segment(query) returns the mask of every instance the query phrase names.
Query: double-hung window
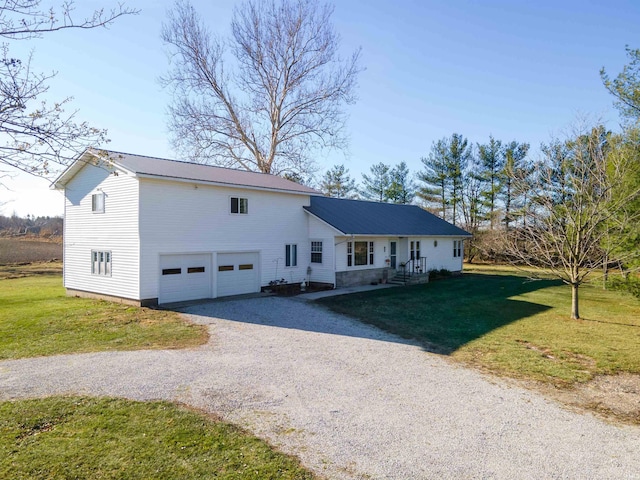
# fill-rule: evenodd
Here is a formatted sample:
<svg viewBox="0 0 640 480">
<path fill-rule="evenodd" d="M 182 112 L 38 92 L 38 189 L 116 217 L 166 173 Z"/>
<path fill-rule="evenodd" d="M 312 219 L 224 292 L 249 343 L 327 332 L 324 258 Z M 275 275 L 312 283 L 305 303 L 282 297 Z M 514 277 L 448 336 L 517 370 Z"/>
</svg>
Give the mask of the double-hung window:
<svg viewBox="0 0 640 480">
<path fill-rule="evenodd" d="M 110 251 L 97 251 L 93 250 L 91 253 L 92 264 L 91 269 L 91 273 L 94 275 L 111 276 L 112 259 Z"/>
<path fill-rule="evenodd" d="M 411 241 L 410 244 L 410 259 L 413 260 L 419 260 L 420 258 L 420 241 Z"/>
<path fill-rule="evenodd" d="M 233 214 L 248 214 L 248 198 L 232 197 L 230 199 L 230 212 Z"/>
<path fill-rule="evenodd" d="M 322 241 L 312 241 L 311 244 L 311 263 L 322 263 Z"/>
<path fill-rule="evenodd" d="M 104 213 L 105 209 L 105 197 L 104 192 L 97 192 L 99 193 L 92 194 L 92 212 L 97 213 Z"/>
<path fill-rule="evenodd" d="M 462 240 L 454 240 L 453 243 L 453 257 L 461 257 L 462 253 Z"/>
<path fill-rule="evenodd" d="M 285 247 L 285 267 L 293 267 L 297 266 L 297 244 L 287 244 Z"/>
</svg>

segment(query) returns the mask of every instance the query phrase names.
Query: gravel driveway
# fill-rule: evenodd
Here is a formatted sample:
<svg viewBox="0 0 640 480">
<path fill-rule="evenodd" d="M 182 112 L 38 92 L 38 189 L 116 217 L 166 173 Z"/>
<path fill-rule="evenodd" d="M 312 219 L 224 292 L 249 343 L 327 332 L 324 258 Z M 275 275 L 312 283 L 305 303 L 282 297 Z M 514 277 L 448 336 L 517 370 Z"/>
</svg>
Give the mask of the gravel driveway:
<svg viewBox="0 0 640 480">
<path fill-rule="evenodd" d="M 541 396 L 450 363 L 412 343 L 299 300 L 269 297 L 195 305 L 187 310 L 190 320 L 210 326 L 211 340 L 206 346 L 190 350 L 118 352 L 61 356 L 0 362 L 0 400 L 54 394 L 87 394 L 121 396 L 140 400 L 155 399 L 177 400 L 220 414 L 224 419 L 243 426 L 287 452 L 299 456 L 305 465 L 331 479 L 437 479 L 492 478 L 640 479 L 640 427 L 610 425 L 589 415 L 572 413 Z"/>
</svg>

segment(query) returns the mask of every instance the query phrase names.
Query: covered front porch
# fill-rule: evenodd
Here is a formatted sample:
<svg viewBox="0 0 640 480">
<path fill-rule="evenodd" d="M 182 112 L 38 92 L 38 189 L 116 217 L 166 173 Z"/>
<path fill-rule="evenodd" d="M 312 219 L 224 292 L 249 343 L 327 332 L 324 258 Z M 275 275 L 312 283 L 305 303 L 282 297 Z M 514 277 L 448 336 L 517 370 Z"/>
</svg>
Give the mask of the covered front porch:
<svg viewBox="0 0 640 480">
<path fill-rule="evenodd" d="M 356 285 L 383 283 L 407 284 L 412 283 L 426 283 L 428 279 L 428 269 L 427 258 L 421 249 L 424 239 L 412 237 L 374 237 L 363 236 L 359 237 L 350 237 L 336 238 L 336 253 L 337 257 L 336 280 L 336 287 L 346 287 Z M 344 255 L 345 261 L 341 266 L 340 261 Z"/>
</svg>

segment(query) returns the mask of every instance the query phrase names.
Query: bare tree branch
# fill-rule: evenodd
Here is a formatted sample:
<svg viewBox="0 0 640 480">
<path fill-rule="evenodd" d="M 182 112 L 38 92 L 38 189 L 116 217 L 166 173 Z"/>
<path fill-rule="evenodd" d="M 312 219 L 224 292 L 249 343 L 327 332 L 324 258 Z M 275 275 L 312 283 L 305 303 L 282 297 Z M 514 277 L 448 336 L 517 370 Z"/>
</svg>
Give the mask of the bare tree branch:
<svg viewBox="0 0 640 480">
<path fill-rule="evenodd" d="M 640 211 L 630 207 L 640 196 L 640 187 L 622 190 L 628 172 L 638 160 L 621 154 L 614 143 L 618 140 L 600 126 L 563 141 L 556 141 L 544 148 L 546 159 L 536 165 L 534 173 L 525 184 L 518 184 L 523 180 L 516 178 L 512 180 L 518 189 L 529 189 L 530 201 L 512 231 L 507 232 L 504 248 L 506 253 L 514 262 L 532 267 L 542 267 L 572 287 L 572 318 L 579 318 L 578 289 L 584 282 L 589 274 L 601 268 L 605 262 L 628 262 L 638 255 L 638 250 L 624 250 L 619 247 L 625 236 L 621 234 L 627 223 L 640 221 Z"/>
<path fill-rule="evenodd" d="M 169 109 L 174 146 L 196 161 L 277 174 L 304 174 L 313 168 L 310 155 L 314 150 L 345 147 L 343 104 L 353 104 L 360 50 L 344 61 L 338 57 L 339 38 L 331 26 L 332 8 L 307 0 L 283 0 L 279 3 L 250 1 L 235 9 L 229 40 L 214 36 L 204 25 L 188 1 L 177 1 L 163 28 L 162 38 L 169 45 L 173 68 L 160 82 L 172 90 L 174 99 Z M 232 65 L 231 74 L 225 70 L 225 65 Z"/>
<path fill-rule="evenodd" d="M 48 82 L 56 73 L 45 74 L 34 72 L 32 66 L 32 54 L 22 59 L 11 56 L 8 42 L 36 38 L 48 33 L 70 28 L 87 29 L 107 26 L 123 15 L 137 14 L 137 10 L 130 9 L 121 4 L 110 10 L 99 9 L 77 22 L 73 17 L 74 3 L 69 0 L 61 4 L 57 13 L 54 8 L 42 9 L 42 0 L 5 0 L 0 3 L 0 35 L 8 41 L 0 45 L 0 163 L 11 169 L 38 175 L 48 175 L 66 165 L 88 146 L 100 144 L 106 140 L 106 131 L 75 120 L 76 112 L 65 112 L 65 108 L 72 101 L 71 97 L 52 103 L 40 100 L 48 90 Z"/>
</svg>

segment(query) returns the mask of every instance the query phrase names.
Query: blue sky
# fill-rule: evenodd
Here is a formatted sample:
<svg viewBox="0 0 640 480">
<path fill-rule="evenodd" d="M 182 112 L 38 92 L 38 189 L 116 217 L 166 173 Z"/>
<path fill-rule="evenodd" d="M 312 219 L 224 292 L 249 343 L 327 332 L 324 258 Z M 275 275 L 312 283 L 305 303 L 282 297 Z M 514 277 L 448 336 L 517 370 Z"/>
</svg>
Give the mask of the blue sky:
<svg viewBox="0 0 640 480">
<path fill-rule="evenodd" d="M 348 153 L 332 153 L 317 160 L 326 167 L 343 162 L 357 182 L 373 163 L 383 162 L 392 165 L 405 160 L 413 173 L 421 168 L 420 157 L 428 155 L 432 142 L 455 132 L 463 134 L 472 142 L 486 142 L 490 134 L 499 140 L 529 142 L 534 147 L 560 133 L 583 114 L 603 121 L 615 131 L 619 121 L 610 96 L 602 85 L 598 71 L 603 66 L 615 76 L 627 61 L 625 45 L 640 48 L 640 1 L 597 1 L 421 1 L 343 0 L 335 3 L 334 23 L 341 36 L 343 56 L 362 46 L 362 65 L 367 69 L 360 74 L 357 104 L 348 108 L 351 143 Z M 168 140 L 166 109 L 169 97 L 156 80 L 168 70 L 168 58 L 160 37 L 161 25 L 173 1 L 128 0 L 126 5 L 141 9 L 140 15 L 121 18 L 108 29 L 59 32 L 38 40 L 11 44 L 14 54 L 34 49 L 34 66 L 42 72 L 58 71 L 47 96 L 52 100 L 71 96 L 79 118 L 109 131 L 109 149 L 175 159 Z M 0 190 L 1 213 L 55 215 L 63 212 L 62 195 L 48 191 L 48 181 L 20 176 L 4 182 L 11 190 Z M 213 31 L 226 35 L 235 1 L 224 0 L 192 2 Z M 110 0 L 86 0 L 79 2 L 78 11 L 109 5 Z"/>
</svg>

